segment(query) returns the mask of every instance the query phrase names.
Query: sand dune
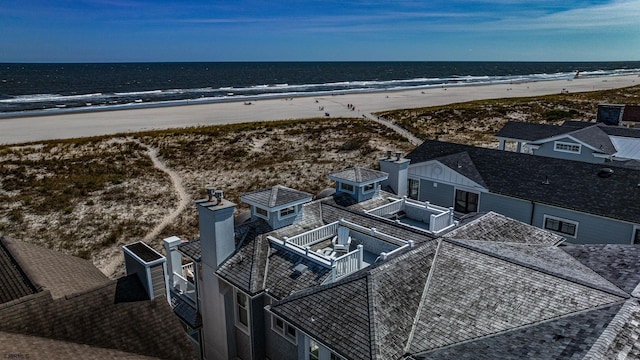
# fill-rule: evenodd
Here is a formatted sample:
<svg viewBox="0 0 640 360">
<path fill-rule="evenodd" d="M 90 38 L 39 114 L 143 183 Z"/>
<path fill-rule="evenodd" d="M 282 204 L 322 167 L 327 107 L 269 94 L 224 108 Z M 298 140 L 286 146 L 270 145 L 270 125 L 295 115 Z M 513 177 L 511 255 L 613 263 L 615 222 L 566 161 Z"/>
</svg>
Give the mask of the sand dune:
<svg viewBox="0 0 640 360">
<path fill-rule="evenodd" d="M 253 101 L 251 105 L 246 105 L 242 102 L 234 102 L 134 109 L 0 119 L 0 144 L 14 144 L 44 140 L 82 137 L 148 130 L 205 125 L 214 125 L 245 122 L 322 117 L 327 113 L 332 117 L 359 117 L 363 114 L 387 110 L 434 106 L 475 100 L 514 97 L 536 96 L 559 93 L 564 91 L 575 92 L 612 89 L 636 85 L 640 82 L 640 77 L 636 75 L 594 78 L 582 78 L 571 80 L 562 80 L 508 84 L 440 88 L 314 97 L 302 97 L 290 99 L 273 99 Z M 353 111 L 347 108 L 347 104 L 354 104 L 357 110 Z"/>
</svg>

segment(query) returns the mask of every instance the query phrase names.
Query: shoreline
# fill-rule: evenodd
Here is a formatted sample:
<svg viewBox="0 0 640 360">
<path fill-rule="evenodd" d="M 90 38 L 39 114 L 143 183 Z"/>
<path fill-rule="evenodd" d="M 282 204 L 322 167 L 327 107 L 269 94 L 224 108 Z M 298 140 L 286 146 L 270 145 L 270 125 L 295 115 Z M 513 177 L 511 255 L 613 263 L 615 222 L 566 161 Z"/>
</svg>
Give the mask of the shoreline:
<svg viewBox="0 0 640 360">
<path fill-rule="evenodd" d="M 585 92 L 627 87 L 640 84 L 640 75 L 629 75 L 542 81 L 442 87 L 405 90 L 390 90 L 370 92 L 275 98 L 263 98 L 252 100 L 221 101 L 181 104 L 155 103 L 148 106 L 140 105 L 131 108 L 67 111 L 60 113 L 29 115 L 10 117 L 0 117 L 0 145 L 10 145 L 47 140 L 75 138 L 164 129 L 228 124 L 258 121 L 270 121 L 326 117 L 360 117 L 364 114 L 391 110 L 438 106 L 476 100 L 538 96 L 570 92 Z M 353 104 L 356 110 L 350 110 L 346 104 Z"/>
</svg>

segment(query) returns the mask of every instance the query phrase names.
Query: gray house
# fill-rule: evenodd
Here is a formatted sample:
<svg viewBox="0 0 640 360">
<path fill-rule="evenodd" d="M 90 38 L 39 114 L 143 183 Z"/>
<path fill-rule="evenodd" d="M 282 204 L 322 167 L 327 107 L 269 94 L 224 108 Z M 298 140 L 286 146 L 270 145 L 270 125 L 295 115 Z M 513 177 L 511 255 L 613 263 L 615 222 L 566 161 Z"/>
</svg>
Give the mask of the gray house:
<svg viewBox="0 0 640 360">
<path fill-rule="evenodd" d="M 558 247 L 566 240 L 562 236 L 492 212 L 464 215 L 432 203 L 399 196 L 376 189 L 369 200 L 357 201 L 358 191 L 339 192 L 331 197 L 302 203 L 292 224 L 275 228 L 262 216 L 234 225 L 232 216 L 235 205 L 211 190 L 209 198 L 195 202 L 199 210 L 200 238 L 186 242 L 174 237 L 166 239 L 169 301 L 191 337 L 199 341 L 204 359 L 390 359 L 457 358 L 466 351 L 482 358 L 507 358 L 515 353 L 509 344 L 516 344 L 528 353 L 551 359 L 570 352 L 578 358 L 634 354 L 627 347 L 630 336 L 638 327 L 638 295 L 640 248 L 631 245 Z M 269 193 L 274 204 L 287 204 L 307 197 L 292 189 L 282 192 L 269 188 L 240 197 L 258 204 L 253 195 Z M 388 158 L 389 166 L 407 170 L 408 159 Z M 380 172 L 366 171 L 368 181 L 385 178 Z M 338 180 L 352 179 L 353 169 L 344 174 L 331 176 Z M 158 261 L 152 258 L 150 268 Z"/>
<path fill-rule="evenodd" d="M 504 125 L 502 129 L 497 132 L 495 136 L 499 141 L 499 149 L 504 150 L 509 142 L 516 142 L 516 152 L 523 152 L 542 156 L 601 164 L 615 161 L 618 165 L 637 166 L 640 155 L 640 129 L 617 126 L 609 126 L 604 123 L 593 123 L 577 121 L 567 121 L 560 126 L 556 125 L 540 124 L 511 121 Z"/>
<path fill-rule="evenodd" d="M 394 177 L 395 182 L 384 183 L 395 192 L 407 183 L 405 195 L 410 198 L 452 208 L 459 213 L 494 211 L 529 224 L 552 231 L 566 237 L 569 242 L 589 244 L 605 243 L 640 244 L 640 170 L 623 167 L 605 167 L 601 165 L 476 147 L 428 140 L 406 156 L 411 164 L 401 163 L 395 158 L 380 159 L 382 169 L 395 165 L 407 166 L 399 172 L 406 175 Z"/>
</svg>

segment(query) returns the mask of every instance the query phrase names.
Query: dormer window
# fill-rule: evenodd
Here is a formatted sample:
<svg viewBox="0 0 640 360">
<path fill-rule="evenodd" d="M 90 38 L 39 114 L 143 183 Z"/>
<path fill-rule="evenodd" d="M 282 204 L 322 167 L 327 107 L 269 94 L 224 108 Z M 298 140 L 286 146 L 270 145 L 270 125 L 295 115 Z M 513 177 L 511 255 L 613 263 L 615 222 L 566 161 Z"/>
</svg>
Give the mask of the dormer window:
<svg viewBox="0 0 640 360">
<path fill-rule="evenodd" d="M 265 209 L 259 207 L 255 207 L 255 211 L 256 215 L 257 215 L 265 219 L 268 219 L 268 211 Z"/>
<path fill-rule="evenodd" d="M 296 209 L 295 206 L 289 206 L 291 207 L 287 207 L 280 210 L 280 217 L 282 218 L 296 213 Z"/>
<path fill-rule="evenodd" d="M 363 190 L 364 193 L 366 193 L 374 190 L 375 188 L 375 183 L 371 183 L 371 184 L 364 185 Z"/>
<path fill-rule="evenodd" d="M 555 151 L 571 153 L 579 154 L 581 149 L 581 145 L 579 144 L 562 142 L 556 141 L 554 144 L 554 149 Z"/>
<path fill-rule="evenodd" d="M 342 191 L 353 193 L 354 189 L 354 186 L 350 184 L 344 183 L 340 183 L 340 187 Z"/>
</svg>

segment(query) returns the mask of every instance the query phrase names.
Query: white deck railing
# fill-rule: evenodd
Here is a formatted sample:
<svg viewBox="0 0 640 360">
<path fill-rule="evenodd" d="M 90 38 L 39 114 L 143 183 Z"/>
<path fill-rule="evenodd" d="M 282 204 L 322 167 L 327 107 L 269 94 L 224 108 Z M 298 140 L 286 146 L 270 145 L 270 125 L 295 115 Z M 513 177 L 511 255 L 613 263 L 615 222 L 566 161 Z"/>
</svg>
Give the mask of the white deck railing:
<svg viewBox="0 0 640 360">
<path fill-rule="evenodd" d="M 194 278 L 195 278 L 195 276 L 193 262 L 181 266 L 183 267 L 182 268 L 182 275 L 183 277 L 188 279 L 189 277 Z"/>
<path fill-rule="evenodd" d="M 402 210 L 403 210 L 405 201 L 403 199 L 399 199 L 387 204 L 383 205 L 379 207 L 366 211 L 366 213 L 382 217 L 389 215 L 394 214 Z"/>
<path fill-rule="evenodd" d="M 363 268 L 363 245 L 358 245 L 356 250 L 353 251 L 337 258 L 333 259 L 332 265 L 331 282 L 335 281 L 339 279 Z"/>
<path fill-rule="evenodd" d="M 437 233 L 449 227 L 454 225 L 453 209 L 450 209 L 448 212 L 437 215 L 433 214 L 430 217 L 429 230 L 435 233 Z"/>
<path fill-rule="evenodd" d="M 365 227 L 342 219 L 339 220 L 340 225 L 342 225 L 355 231 L 372 236 L 376 238 L 380 239 L 398 246 L 402 246 L 408 243 L 406 241 L 398 238 L 378 231 L 374 228 Z"/>
<path fill-rule="evenodd" d="M 324 226 L 305 232 L 290 238 L 283 238 L 288 243 L 290 243 L 302 248 L 308 247 L 332 237 L 337 234 L 338 222 L 334 222 Z"/>
<path fill-rule="evenodd" d="M 180 294 L 184 295 L 191 300 L 195 305 L 196 301 L 196 293 L 195 284 L 189 281 L 184 277 L 180 274 L 173 272 L 174 284 L 174 289 L 178 291 Z"/>
<path fill-rule="evenodd" d="M 380 255 L 379 259 L 384 260 L 382 261 L 386 260 L 387 257 L 404 250 L 404 249 L 411 248 L 414 246 L 414 243 L 411 239 L 407 244 L 401 247 L 397 248 L 390 252 L 382 252 Z"/>
</svg>

